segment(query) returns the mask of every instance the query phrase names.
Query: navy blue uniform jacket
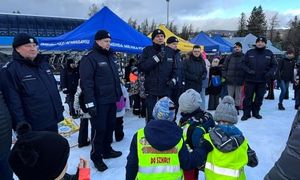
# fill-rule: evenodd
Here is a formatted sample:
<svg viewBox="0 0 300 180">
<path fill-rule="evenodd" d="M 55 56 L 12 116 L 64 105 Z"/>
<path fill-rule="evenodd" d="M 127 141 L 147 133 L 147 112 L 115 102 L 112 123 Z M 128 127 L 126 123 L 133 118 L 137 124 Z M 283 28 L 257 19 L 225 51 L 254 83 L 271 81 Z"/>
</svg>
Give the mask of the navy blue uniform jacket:
<svg viewBox="0 0 300 180">
<path fill-rule="evenodd" d="M 40 55 L 37 56 L 34 61 L 26 60 L 18 53 L 14 50 L 13 55 L 13 61 L 4 67 L 3 78 L 6 78 L 4 88 L 8 95 L 7 96 L 8 104 L 13 120 L 13 129 L 20 121 L 25 121 L 31 124 L 33 130 L 43 130 L 43 129 L 56 124 L 64 119 L 63 114 L 64 109 L 61 100 L 56 81 L 50 69 L 48 62 Z"/>
<path fill-rule="evenodd" d="M 95 44 L 94 48 L 92 51 L 82 58 L 80 65 L 80 85 L 83 91 L 84 95 L 84 101 L 87 108 L 95 106 L 102 104 L 102 105 L 107 104 L 115 103 L 120 100 L 122 93 L 120 85 L 120 82 L 118 74 L 118 68 L 116 62 L 115 64 L 115 59 L 111 51 L 105 50 Z"/>
</svg>

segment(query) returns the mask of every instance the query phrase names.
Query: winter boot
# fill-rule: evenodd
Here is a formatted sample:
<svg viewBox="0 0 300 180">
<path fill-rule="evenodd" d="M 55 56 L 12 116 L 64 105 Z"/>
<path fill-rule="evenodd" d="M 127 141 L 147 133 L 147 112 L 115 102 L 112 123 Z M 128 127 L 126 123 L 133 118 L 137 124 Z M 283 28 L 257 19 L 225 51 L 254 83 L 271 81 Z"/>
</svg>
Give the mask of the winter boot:
<svg viewBox="0 0 300 180">
<path fill-rule="evenodd" d="M 282 103 L 278 103 L 278 109 L 281 110 L 285 110 L 285 109 Z"/>
<path fill-rule="evenodd" d="M 244 114 L 241 118 L 242 121 L 248 120 L 251 116 L 246 114 Z"/>
<path fill-rule="evenodd" d="M 262 119 L 262 116 L 258 113 L 260 112 L 252 112 L 252 116 L 256 118 L 257 119 Z"/>
<path fill-rule="evenodd" d="M 101 160 L 93 161 L 94 165 L 98 171 L 102 172 L 108 169 L 107 165 L 104 163 L 102 159 Z"/>
<path fill-rule="evenodd" d="M 122 152 L 120 151 L 116 151 L 112 149 L 110 152 L 102 155 L 103 159 L 107 159 L 120 157 L 122 154 Z"/>
</svg>

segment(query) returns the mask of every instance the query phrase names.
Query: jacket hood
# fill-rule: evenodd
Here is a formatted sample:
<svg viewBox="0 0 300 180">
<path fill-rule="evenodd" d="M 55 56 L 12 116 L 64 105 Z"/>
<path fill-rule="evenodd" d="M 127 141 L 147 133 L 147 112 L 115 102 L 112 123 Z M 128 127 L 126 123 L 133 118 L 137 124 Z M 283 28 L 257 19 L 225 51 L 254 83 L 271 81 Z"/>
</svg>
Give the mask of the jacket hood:
<svg viewBox="0 0 300 180">
<path fill-rule="evenodd" d="M 180 140 L 183 137 L 182 134 L 183 133 L 181 128 L 177 126 L 177 124 L 173 122 L 164 120 L 153 120 L 148 123 L 144 129 L 145 135 L 146 140 L 151 144 L 151 146 L 160 151 L 163 151 L 168 150 L 174 147 Z"/>
<path fill-rule="evenodd" d="M 235 150 L 243 143 L 245 139 L 242 133 L 238 128 L 233 125 L 218 125 L 208 133 L 211 139 L 213 144 L 216 148 L 222 152 L 227 153 L 225 152 L 230 152 Z"/>
</svg>

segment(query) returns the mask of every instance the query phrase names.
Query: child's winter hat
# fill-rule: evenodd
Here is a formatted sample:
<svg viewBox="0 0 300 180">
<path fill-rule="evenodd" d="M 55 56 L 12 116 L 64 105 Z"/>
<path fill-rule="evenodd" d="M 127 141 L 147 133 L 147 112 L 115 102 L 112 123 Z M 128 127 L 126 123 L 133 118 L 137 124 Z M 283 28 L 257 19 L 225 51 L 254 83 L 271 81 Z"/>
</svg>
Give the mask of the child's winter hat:
<svg viewBox="0 0 300 180">
<path fill-rule="evenodd" d="M 234 99 L 230 96 L 225 96 L 222 100 L 220 104 L 217 107 L 214 115 L 214 119 L 216 122 L 221 121 L 225 121 L 230 123 L 235 124 L 238 122 L 237 111 L 235 107 Z"/>
<path fill-rule="evenodd" d="M 40 179 L 47 180 L 52 180 L 58 177 L 62 172 L 66 166 L 69 155 L 69 145 L 67 140 L 63 137 L 57 133 L 52 132 L 40 131 L 31 131 L 31 126 L 27 123 L 21 123 L 17 128 L 18 139 L 12 150 L 9 158 L 9 162 L 12 169 L 15 174 L 22 180 L 36 180 Z"/>
<path fill-rule="evenodd" d="M 179 104 L 179 111 L 183 113 L 191 113 L 198 109 L 200 106 L 200 104 L 202 101 L 201 97 L 199 93 L 193 89 L 189 89 L 180 95 L 178 102 Z"/>
<path fill-rule="evenodd" d="M 167 97 L 163 97 L 156 103 L 154 108 L 153 111 L 152 115 L 155 120 L 164 120 L 173 121 L 175 116 L 175 106 L 173 102 Z"/>
</svg>

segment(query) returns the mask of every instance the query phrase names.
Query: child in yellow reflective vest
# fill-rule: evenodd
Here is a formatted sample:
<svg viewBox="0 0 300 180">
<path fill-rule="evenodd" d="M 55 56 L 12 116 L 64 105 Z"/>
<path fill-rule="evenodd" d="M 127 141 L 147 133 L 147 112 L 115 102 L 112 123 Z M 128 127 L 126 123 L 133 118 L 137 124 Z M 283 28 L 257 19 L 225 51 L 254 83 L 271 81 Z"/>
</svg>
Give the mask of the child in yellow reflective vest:
<svg viewBox="0 0 300 180">
<path fill-rule="evenodd" d="M 187 89 L 179 98 L 179 110 L 181 113 L 181 117 L 179 125 L 183 130 L 183 136 L 189 151 L 193 151 L 195 147 L 199 147 L 199 143 L 204 134 L 208 132 L 209 130 L 215 126 L 215 124 L 212 115 L 208 112 L 205 111 L 200 108 L 201 102 L 201 98 L 200 94 L 196 91 L 192 89 Z M 199 168 L 194 168 L 196 169 L 188 170 L 184 171 L 184 180 L 198 180 Z M 206 159 L 206 155 L 204 158 Z"/>
<path fill-rule="evenodd" d="M 247 165 L 253 167 L 257 166 L 258 162 L 255 151 L 252 150 L 248 144 L 248 140 L 244 137 L 242 133 L 234 124 L 236 124 L 238 120 L 237 117 L 237 113 L 234 102 L 233 98 L 229 96 L 225 96 L 222 101 L 218 106 L 216 110 L 214 116 L 214 120 L 219 124 L 208 133 L 204 135 L 204 140 L 200 143 L 201 148 L 208 149 L 207 146 L 211 146 L 213 150 L 208 153 L 207 158 L 205 165 L 205 174 L 206 180 L 242 180 L 246 179 L 244 170 L 244 166 Z"/>
</svg>

